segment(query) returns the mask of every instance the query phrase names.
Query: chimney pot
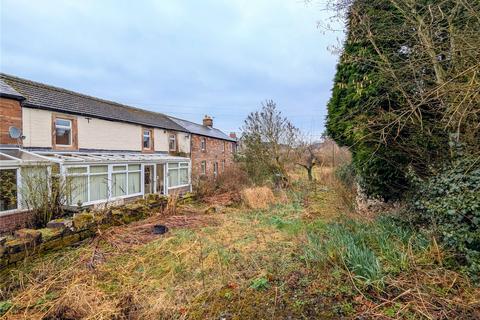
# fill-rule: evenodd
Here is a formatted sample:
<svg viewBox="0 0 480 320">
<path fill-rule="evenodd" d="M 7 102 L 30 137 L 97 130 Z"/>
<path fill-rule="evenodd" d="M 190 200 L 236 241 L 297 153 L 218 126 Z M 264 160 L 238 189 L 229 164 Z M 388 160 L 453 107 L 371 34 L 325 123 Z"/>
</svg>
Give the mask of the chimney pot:
<svg viewBox="0 0 480 320">
<path fill-rule="evenodd" d="M 213 121 L 212 117 L 211 117 L 207 115 L 205 115 L 205 117 L 203 119 L 203 125 L 209 127 L 213 127 Z"/>
<path fill-rule="evenodd" d="M 230 132 L 229 136 L 231 137 L 229 138 L 236 139 L 237 139 L 236 133 L 234 132 Z"/>
</svg>

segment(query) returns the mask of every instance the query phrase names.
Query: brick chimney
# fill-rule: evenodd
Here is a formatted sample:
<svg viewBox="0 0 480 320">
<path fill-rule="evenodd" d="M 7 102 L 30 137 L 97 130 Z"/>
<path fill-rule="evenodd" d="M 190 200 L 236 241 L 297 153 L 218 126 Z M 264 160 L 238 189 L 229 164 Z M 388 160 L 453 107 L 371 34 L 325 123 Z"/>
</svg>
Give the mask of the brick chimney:
<svg viewBox="0 0 480 320">
<path fill-rule="evenodd" d="M 233 139 L 237 140 L 237 137 L 235 132 L 230 132 L 229 137 Z"/>
<path fill-rule="evenodd" d="M 213 121 L 212 117 L 211 117 L 207 115 L 205 115 L 203 119 L 203 125 L 209 127 L 213 127 Z"/>
</svg>

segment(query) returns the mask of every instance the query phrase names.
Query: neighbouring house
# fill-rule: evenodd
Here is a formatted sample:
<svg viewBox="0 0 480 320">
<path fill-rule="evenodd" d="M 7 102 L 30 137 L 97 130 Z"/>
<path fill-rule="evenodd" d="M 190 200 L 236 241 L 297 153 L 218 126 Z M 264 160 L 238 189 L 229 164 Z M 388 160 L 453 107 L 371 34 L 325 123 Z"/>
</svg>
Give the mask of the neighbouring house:
<svg viewBox="0 0 480 320">
<path fill-rule="evenodd" d="M 226 168 L 232 164 L 236 150 L 237 139 L 235 133 L 231 133 L 227 135 L 220 130 L 213 127 L 213 119 L 209 116 L 205 116 L 201 124 L 199 124 L 173 117 L 169 118 L 184 128 L 191 134 L 190 145 L 190 153 L 192 173 L 192 179 L 198 179 L 204 177 L 211 177 L 215 178 L 220 174 L 224 172 Z"/>
<path fill-rule="evenodd" d="M 192 162 L 190 158 L 197 134 L 192 133 L 193 122 L 187 129 L 179 123 L 184 120 L 170 118 L 163 114 L 144 110 L 32 81 L 0 73 L 0 233 L 21 227 L 28 223 L 30 217 L 24 189 L 28 178 L 44 177 L 48 182 L 51 176 L 59 177 L 70 183 L 67 205 L 73 209 L 86 206 L 98 206 L 107 203 L 119 203 L 153 193 L 163 194 L 191 192 Z M 205 135 L 209 139 L 234 142 L 223 133 L 220 139 Z M 222 156 L 216 170 L 226 162 L 227 158 Z M 216 129 L 209 129 L 216 135 L 222 133 Z"/>
</svg>

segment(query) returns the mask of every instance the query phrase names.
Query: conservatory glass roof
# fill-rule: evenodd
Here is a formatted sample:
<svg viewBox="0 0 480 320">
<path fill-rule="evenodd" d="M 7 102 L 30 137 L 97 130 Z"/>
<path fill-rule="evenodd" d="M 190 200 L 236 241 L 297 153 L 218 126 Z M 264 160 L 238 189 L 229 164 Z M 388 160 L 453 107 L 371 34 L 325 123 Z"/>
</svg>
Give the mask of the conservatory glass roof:
<svg viewBox="0 0 480 320">
<path fill-rule="evenodd" d="M 0 165 L 14 165 L 23 164 L 46 163 L 51 162 L 63 164 L 94 163 L 132 163 L 130 162 L 143 163 L 147 162 L 156 163 L 175 162 L 184 161 L 189 161 L 189 158 L 183 157 L 172 156 L 165 154 L 154 154 L 126 153 L 104 152 L 87 153 L 83 152 L 66 152 L 44 151 L 29 151 L 17 148 L 0 148 Z"/>
<path fill-rule="evenodd" d="M 111 152 L 107 153 L 103 152 L 101 153 L 63 152 L 36 152 L 34 153 L 54 162 L 66 164 L 75 163 L 94 163 L 101 162 L 105 163 L 132 162 L 151 162 L 155 163 L 162 162 L 168 162 L 189 161 L 189 158 L 183 157 L 172 156 L 165 154 L 151 154 L 129 153 L 119 153 Z"/>
<path fill-rule="evenodd" d="M 17 148 L 0 148 L 0 166 L 5 165 L 31 164 L 42 163 L 46 163 L 51 162 L 44 157 L 35 154 L 29 151 L 24 150 Z"/>
</svg>

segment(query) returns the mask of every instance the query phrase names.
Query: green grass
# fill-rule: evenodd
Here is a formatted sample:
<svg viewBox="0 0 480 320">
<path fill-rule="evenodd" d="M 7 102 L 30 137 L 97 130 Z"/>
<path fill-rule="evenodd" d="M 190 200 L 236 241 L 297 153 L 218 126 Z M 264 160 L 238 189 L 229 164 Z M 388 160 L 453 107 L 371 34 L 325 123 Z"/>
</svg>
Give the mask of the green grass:
<svg viewBox="0 0 480 320">
<path fill-rule="evenodd" d="M 401 277 L 425 281 L 417 272 L 424 265 L 437 273 L 436 261 L 431 253 L 432 243 L 428 237 L 396 224 L 394 219 L 386 217 L 369 221 L 345 216 L 340 210 L 334 217 L 332 208 L 324 208 L 335 195 L 330 191 L 300 188 L 300 192 L 290 192 L 291 203 L 275 205 L 266 210 L 237 209 L 227 214 L 215 215 L 218 224 L 196 229 L 173 229 L 165 236 L 147 243 L 132 246 L 100 241 L 96 249 L 93 243 L 45 255 L 9 271 L 0 294 L 0 310 L 19 317 L 69 308 L 76 311 L 78 317 L 96 317 L 111 318 L 119 315 L 119 306 L 125 301 L 137 312 L 136 316 L 145 319 L 183 319 L 253 318 L 332 319 L 359 315 L 371 306 L 396 297 L 400 293 L 394 285 Z M 441 302 L 454 297 L 465 297 L 473 291 L 465 284 L 442 283 L 438 277 L 414 290 L 422 290 L 422 299 L 430 295 L 442 297 L 429 303 L 441 310 L 446 308 Z M 419 300 L 413 295 L 404 301 L 399 299 L 374 311 L 379 314 L 422 318 L 422 314 L 409 307 Z M 105 258 L 92 270 L 86 265 L 96 250 L 104 254 Z M 451 309 L 462 310 L 461 305 Z"/>
</svg>

